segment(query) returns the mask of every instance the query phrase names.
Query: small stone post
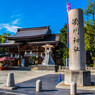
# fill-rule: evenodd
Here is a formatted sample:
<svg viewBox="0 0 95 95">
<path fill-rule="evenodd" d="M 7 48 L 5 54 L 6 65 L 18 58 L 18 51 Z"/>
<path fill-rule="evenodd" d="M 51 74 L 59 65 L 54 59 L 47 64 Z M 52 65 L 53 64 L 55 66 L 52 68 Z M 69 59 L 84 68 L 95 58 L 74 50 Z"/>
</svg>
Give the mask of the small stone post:
<svg viewBox="0 0 95 95">
<path fill-rule="evenodd" d="M 6 83 L 6 87 L 15 87 L 14 74 L 12 73 L 8 73 L 7 82 Z"/>
<path fill-rule="evenodd" d="M 72 82 L 70 86 L 70 95 L 76 95 L 77 93 L 77 84 L 74 82 Z"/>
<path fill-rule="evenodd" d="M 42 90 L 42 81 L 41 80 L 37 80 L 36 83 L 36 92 L 41 92 Z"/>
<path fill-rule="evenodd" d="M 60 64 L 59 66 L 59 70 L 63 69 L 62 68 Z"/>
</svg>

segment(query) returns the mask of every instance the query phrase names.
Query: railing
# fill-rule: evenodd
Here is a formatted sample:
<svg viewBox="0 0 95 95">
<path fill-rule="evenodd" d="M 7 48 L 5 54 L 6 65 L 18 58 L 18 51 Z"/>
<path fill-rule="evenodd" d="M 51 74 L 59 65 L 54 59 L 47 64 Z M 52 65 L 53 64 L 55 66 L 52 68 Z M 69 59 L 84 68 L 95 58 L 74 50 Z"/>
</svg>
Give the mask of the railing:
<svg viewBox="0 0 95 95">
<path fill-rule="evenodd" d="M 58 69 L 59 72 L 64 72 L 65 70 L 69 70 L 69 67 L 63 66 L 59 66 Z"/>
<path fill-rule="evenodd" d="M 69 70 L 69 67 L 63 66 L 59 66 L 58 71 L 60 72 L 64 72 L 65 70 Z M 86 67 L 86 70 L 95 70 L 95 67 Z"/>
<path fill-rule="evenodd" d="M 86 67 L 86 70 L 95 70 L 95 67 Z"/>
<path fill-rule="evenodd" d="M 10 66 L 10 70 L 31 70 L 32 67 L 27 67 L 15 66 Z"/>
</svg>

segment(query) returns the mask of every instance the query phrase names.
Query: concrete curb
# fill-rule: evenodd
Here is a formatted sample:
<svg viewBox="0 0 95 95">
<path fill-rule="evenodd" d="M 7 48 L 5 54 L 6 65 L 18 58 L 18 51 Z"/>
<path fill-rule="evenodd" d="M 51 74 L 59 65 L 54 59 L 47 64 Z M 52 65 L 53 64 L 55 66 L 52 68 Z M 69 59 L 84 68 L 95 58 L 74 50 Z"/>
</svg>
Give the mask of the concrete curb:
<svg viewBox="0 0 95 95">
<path fill-rule="evenodd" d="M 15 87 L 6 87 L 5 85 L 1 85 L 0 88 L 0 89 L 9 90 L 14 90 L 19 88 L 21 87 L 16 85 Z"/>
<path fill-rule="evenodd" d="M 91 86 L 77 86 L 77 89 L 80 90 L 86 90 L 95 91 L 95 85 Z M 70 89 L 70 85 L 66 85 L 65 86 L 64 81 L 63 81 L 56 85 L 56 88 L 61 89 Z"/>
</svg>

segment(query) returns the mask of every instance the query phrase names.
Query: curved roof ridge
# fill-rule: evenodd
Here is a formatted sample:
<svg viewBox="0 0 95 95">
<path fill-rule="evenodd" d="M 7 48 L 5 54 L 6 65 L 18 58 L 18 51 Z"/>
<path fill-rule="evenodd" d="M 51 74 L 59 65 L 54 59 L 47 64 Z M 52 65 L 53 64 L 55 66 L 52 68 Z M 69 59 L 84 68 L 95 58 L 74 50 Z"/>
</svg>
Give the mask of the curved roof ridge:
<svg viewBox="0 0 95 95">
<path fill-rule="evenodd" d="M 49 29 L 50 26 L 44 26 L 40 27 L 36 27 L 26 28 L 22 28 L 18 29 L 18 32 L 22 31 L 26 30 L 24 31 L 29 30 L 40 30 L 45 29 Z"/>
</svg>

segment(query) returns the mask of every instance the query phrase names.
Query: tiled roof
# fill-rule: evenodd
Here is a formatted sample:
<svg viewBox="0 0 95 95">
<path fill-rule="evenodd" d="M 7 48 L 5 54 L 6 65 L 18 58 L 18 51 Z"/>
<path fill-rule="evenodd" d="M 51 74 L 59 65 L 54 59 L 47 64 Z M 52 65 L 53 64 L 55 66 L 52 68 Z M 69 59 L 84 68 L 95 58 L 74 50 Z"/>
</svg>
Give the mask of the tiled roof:
<svg viewBox="0 0 95 95">
<path fill-rule="evenodd" d="M 18 31 L 15 35 L 8 37 L 9 39 L 22 38 L 26 38 L 37 37 L 46 35 L 51 34 L 51 32 L 49 28 L 49 26 L 44 26 L 46 27 L 42 27 L 30 28 L 26 28 L 18 29 Z"/>
</svg>

